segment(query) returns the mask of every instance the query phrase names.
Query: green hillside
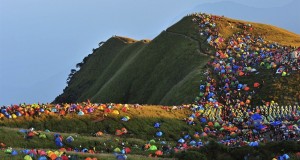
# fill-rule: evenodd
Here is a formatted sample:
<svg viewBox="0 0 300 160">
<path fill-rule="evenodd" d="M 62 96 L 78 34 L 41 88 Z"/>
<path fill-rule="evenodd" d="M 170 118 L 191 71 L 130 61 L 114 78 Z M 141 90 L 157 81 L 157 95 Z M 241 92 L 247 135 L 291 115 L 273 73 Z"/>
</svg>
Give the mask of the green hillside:
<svg viewBox="0 0 300 160">
<path fill-rule="evenodd" d="M 185 32 L 190 35 L 197 35 L 197 27 L 192 24 L 191 17 L 186 17 L 168 30 L 163 32 L 150 42 L 145 40 L 137 41 L 121 37 L 113 37 L 108 40 L 91 54 L 78 72 L 73 77 L 64 91 L 64 93 L 56 98 L 55 102 L 71 102 L 82 101 L 89 99 L 93 102 L 139 103 L 156 104 L 176 104 L 187 103 L 193 101 L 198 91 L 199 80 L 201 79 L 204 66 L 209 59 L 209 56 L 203 54 L 199 47 L 198 41 L 189 37 L 185 36 Z M 204 37 L 197 36 L 199 40 Z M 175 29 L 178 25 L 178 31 Z"/>
<path fill-rule="evenodd" d="M 205 66 L 212 56 L 215 51 L 207 42 L 205 36 L 200 36 L 197 24 L 192 21 L 193 15 L 184 17 L 184 18 L 160 34 L 154 39 L 150 41 L 146 40 L 137 41 L 132 39 L 116 36 L 109 39 L 100 47 L 94 50 L 92 54 L 85 58 L 79 70 L 72 77 L 63 93 L 55 99 L 54 103 L 69 102 L 81 102 L 89 99 L 93 102 L 133 103 L 152 104 L 174 105 L 193 102 L 199 91 L 199 87 L 200 81 L 204 78 Z M 287 77 L 278 78 L 274 80 L 271 76 L 274 71 L 267 70 L 260 72 L 263 74 L 246 79 L 241 79 L 250 84 L 257 80 L 261 80 L 263 77 L 266 84 L 260 93 L 256 95 L 254 102 L 259 103 L 261 99 L 268 100 L 277 100 L 281 103 L 292 103 L 300 100 L 299 74 L 291 75 L 295 78 Z M 282 29 L 272 26 L 263 24 L 251 23 L 254 27 L 253 35 L 260 35 L 264 36 L 266 40 L 280 43 L 285 45 L 300 46 L 300 36 Z M 228 38 L 234 33 L 241 31 L 241 29 L 232 26 L 250 22 L 239 21 L 227 18 L 222 18 L 217 22 L 220 32 L 224 38 Z M 290 94 L 297 95 L 291 98 Z M 285 92 L 289 89 L 289 93 Z"/>
</svg>

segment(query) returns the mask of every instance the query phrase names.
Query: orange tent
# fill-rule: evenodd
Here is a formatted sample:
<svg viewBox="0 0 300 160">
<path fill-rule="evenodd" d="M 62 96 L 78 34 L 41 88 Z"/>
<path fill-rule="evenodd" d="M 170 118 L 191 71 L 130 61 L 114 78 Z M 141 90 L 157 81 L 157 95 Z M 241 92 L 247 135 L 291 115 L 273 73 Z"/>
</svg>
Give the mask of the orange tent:
<svg viewBox="0 0 300 160">
<path fill-rule="evenodd" d="M 58 156 L 54 153 L 51 153 L 49 156 L 49 157 L 51 160 L 55 160 L 57 157 Z"/>
<path fill-rule="evenodd" d="M 60 115 L 63 115 L 63 117 L 66 113 L 64 110 L 60 110 L 59 114 L 60 112 Z"/>
<path fill-rule="evenodd" d="M 96 133 L 96 136 L 102 136 L 103 134 L 103 132 L 99 131 Z"/>
<path fill-rule="evenodd" d="M 257 82 L 255 83 L 254 84 L 255 89 L 256 88 L 260 86 L 261 85 Z"/>
<path fill-rule="evenodd" d="M 246 104 L 250 104 L 251 101 L 248 99 L 246 100 Z"/>
<path fill-rule="evenodd" d="M 245 87 L 244 90 L 247 91 L 251 88 L 248 87 Z"/>
<path fill-rule="evenodd" d="M 242 100 L 240 103 L 241 106 L 244 106 L 245 104 Z"/>
<path fill-rule="evenodd" d="M 158 150 L 154 153 L 159 156 L 163 155 L 163 152 L 160 150 Z"/>
<path fill-rule="evenodd" d="M 245 73 L 241 71 L 240 73 L 239 71 L 239 76 L 243 76 L 244 74 Z"/>
<path fill-rule="evenodd" d="M 116 130 L 115 135 L 120 136 L 124 133 L 120 130 Z"/>
</svg>

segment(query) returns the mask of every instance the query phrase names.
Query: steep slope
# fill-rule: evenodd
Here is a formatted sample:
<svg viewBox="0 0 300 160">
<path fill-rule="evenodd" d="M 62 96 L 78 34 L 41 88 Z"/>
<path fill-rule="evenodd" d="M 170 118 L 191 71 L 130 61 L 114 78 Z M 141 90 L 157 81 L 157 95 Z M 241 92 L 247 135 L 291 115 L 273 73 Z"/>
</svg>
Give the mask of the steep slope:
<svg viewBox="0 0 300 160">
<path fill-rule="evenodd" d="M 79 102 L 89 99 L 93 102 L 137 103 L 173 105 L 193 102 L 199 91 L 199 82 L 205 78 L 204 74 L 206 65 L 213 56 L 216 51 L 206 41 L 207 37 L 199 35 L 199 27 L 191 20 L 195 17 L 192 15 L 186 17 L 163 32 L 151 41 L 144 40 L 138 41 L 122 37 L 113 37 L 108 40 L 91 54 L 81 68 L 71 79 L 63 94 L 57 97 L 54 102 L 58 103 L 65 102 Z M 240 79 L 245 83 L 252 83 L 263 78 L 265 82 L 264 89 L 254 97 L 254 103 L 258 104 L 263 100 L 277 100 L 283 103 L 293 103 L 300 100 L 299 74 L 291 75 L 295 78 L 287 77 L 283 77 L 276 79 L 272 78 L 273 71 L 263 69 L 259 75 Z M 224 38 L 228 38 L 235 33 L 243 31 L 238 26 L 242 24 L 246 24 L 251 23 L 254 29 L 252 33 L 256 36 L 262 36 L 266 40 L 279 43 L 285 45 L 300 46 L 300 36 L 290 32 L 273 26 L 231 19 L 223 17 L 217 21 L 219 32 Z M 289 84 L 285 87 L 279 87 L 284 85 Z"/>
<path fill-rule="evenodd" d="M 209 57 L 201 52 L 199 46 L 199 42 L 195 39 L 186 36 L 185 34 L 173 29 L 169 31 L 164 31 L 151 42 L 145 40 L 139 41 L 129 40 L 122 37 L 112 37 L 99 48 L 90 56 L 85 64 L 81 68 L 72 78 L 68 86 L 64 91 L 64 93 L 56 98 L 55 102 L 71 102 L 82 101 L 89 99 L 94 102 L 140 103 L 157 104 L 176 104 L 187 103 L 193 101 L 197 93 L 199 81 L 201 78 L 201 73 Z M 197 28 L 191 21 L 192 17 L 187 17 L 173 26 L 187 26 L 184 28 L 180 27 L 179 30 L 183 29 L 191 33 L 191 35 L 197 35 Z M 198 39 L 204 41 L 203 37 L 197 36 Z"/>
</svg>

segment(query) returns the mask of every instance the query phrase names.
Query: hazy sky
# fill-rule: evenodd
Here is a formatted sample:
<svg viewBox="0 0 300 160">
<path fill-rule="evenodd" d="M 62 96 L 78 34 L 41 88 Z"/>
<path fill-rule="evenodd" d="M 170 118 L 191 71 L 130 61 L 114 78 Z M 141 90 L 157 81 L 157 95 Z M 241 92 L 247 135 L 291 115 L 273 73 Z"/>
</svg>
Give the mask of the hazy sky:
<svg viewBox="0 0 300 160">
<path fill-rule="evenodd" d="M 225 1 L 219 0 L 0 0 L 0 105 L 16 104 L 22 102 L 30 103 L 37 102 L 51 102 L 55 97 L 61 93 L 66 84 L 66 80 L 71 69 L 95 48 L 100 41 L 104 41 L 114 35 L 126 36 L 136 39 L 152 39 L 156 36 L 163 30 L 179 20 L 185 15 L 192 12 L 206 12 L 234 18 L 270 24 L 278 26 L 299 34 L 300 34 L 300 16 L 299 12 L 300 0 L 229 0 Z"/>
</svg>

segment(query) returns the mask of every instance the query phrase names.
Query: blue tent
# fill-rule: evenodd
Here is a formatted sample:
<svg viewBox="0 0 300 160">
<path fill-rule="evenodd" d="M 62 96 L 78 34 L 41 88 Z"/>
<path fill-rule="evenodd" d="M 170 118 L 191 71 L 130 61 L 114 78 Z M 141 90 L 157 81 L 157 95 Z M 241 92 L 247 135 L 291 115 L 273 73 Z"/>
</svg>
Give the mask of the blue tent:
<svg viewBox="0 0 300 160">
<path fill-rule="evenodd" d="M 23 133 L 27 133 L 27 130 L 25 129 L 20 129 L 19 132 Z"/>
<path fill-rule="evenodd" d="M 156 131 L 156 136 L 160 137 L 164 134 L 160 131 L 158 131 L 157 133 Z"/>
<path fill-rule="evenodd" d="M 185 141 L 185 140 L 181 138 L 181 139 L 178 140 L 179 143 L 184 143 Z"/>
<path fill-rule="evenodd" d="M 55 141 L 56 145 L 56 146 L 61 147 L 63 146 L 63 143 L 60 141 Z"/>
<path fill-rule="evenodd" d="M 191 136 L 188 134 L 184 136 L 184 139 L 191 139 Z"/>
<path fill-rule="evenodd" d="M 191 140 L 189 144 L 193 146 L 195 146 L 197 144 L 196 141 L 192 140 L 192 142 Z"/>
<path fill-rule="evenodd" d="M 61 142 L 61 140 L 58 136 L 55 140 L 55 142 Z"/>
<path fill-rule="evenodd" d="M 155 128 L 159 128 L 160 127 L 160 123 L 156 122 L 154 125 Z"/>
<path fill-rule="evenodd" d="M 206 118 L 202 117 L 200 120 L 201 123 L 206 123 L 207 122 Z"/>
<path fill-rule="evenodd" d="M 198 147 L 199 146 L 203 146 L 203 142 L 202 141 L 198 141 L 200 142 L 197 142 Z"/>
<path fill-rule="evenodd" d="M 200 85 L 200 90 L 203 91 L 205 90 L 205 85 Z"/>
<path fill-rule="evenodd" d="M 117 160 L 126 160 L 126 156 L 122 154 L 120 154 L 116 156 Z"/>
<path fill-rule="evenodd" d="M 256 113 L 252 115 L 251 118 L 253 120 L 262 120 L 262 118 L 260 114 L 259 114 Z"/>
<path fill-rule="evenodd" d="M 14 149 L 11 153 L 12 156 L 18 155 L 18 152 L 15 150 Z"/>
<path fill-rule="evenodd" d="M 27 149 L 26 149 L 22 151 L 24 154 L 28 154 L 29 150 Z"/>
<path fill-rule="evenodd" d="M 70 136 L 66 138 L 66 140 L 68 143 L 72 143 L 74 140 L 75 139 L 71 136 Z"/>
<path fill-rule="evenodd" d="M 88 150 L 89 149 L 85 148 L 81 151 L 84 152 L 88 152 Z"/>
<path fill-rule="evenodd" d="M 269 123 L 273 126 L 277 126 L 281 124 L 283 122 L 279 121 L 276 121 Z"/>
<path fill-rule="evenodd" d="M 255 129 L 259 130 L 263 130 L 261 129 L 265 128 L 265 126 L 261 124 L 258 125 L 257 126 L 256 124 Z"/>
<path fill-rule="evenodd" d="M 81 116 L 85 114 L 84 113 L 83 111 L 79 111 L 78 114 L 79 115 Z"/>
<path fill-rule="evenodd" d="M 126 117 L 124 117 L 120 120 L 127 122 L 129 119 Z"/>
<path fill-rule="evenodd" d="M 257 147 L 259 145 L 258 142 L 254 141 L 256 142 L 251 142 L 250 141 L 249 146 L 253 147 Z"/>
<path fill-rule="evenodd" d="M 289 159 L 290 157 L 286 154 L 285 154 L 281 156 L 285 159 Z"/>
<path fill-rule="evenodd" d="M 48 160 L 47 157 L 43 156 L 42 156 L 37 159 L 39 160 Z"/>
</svg>

